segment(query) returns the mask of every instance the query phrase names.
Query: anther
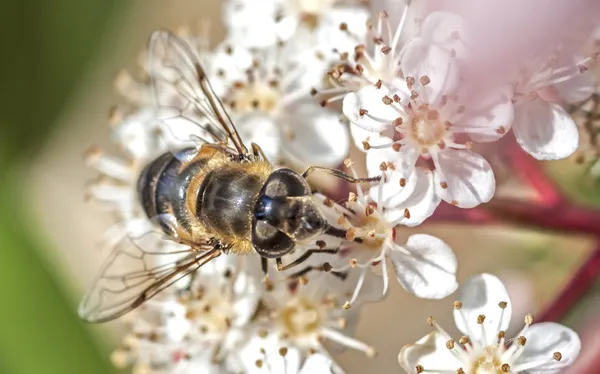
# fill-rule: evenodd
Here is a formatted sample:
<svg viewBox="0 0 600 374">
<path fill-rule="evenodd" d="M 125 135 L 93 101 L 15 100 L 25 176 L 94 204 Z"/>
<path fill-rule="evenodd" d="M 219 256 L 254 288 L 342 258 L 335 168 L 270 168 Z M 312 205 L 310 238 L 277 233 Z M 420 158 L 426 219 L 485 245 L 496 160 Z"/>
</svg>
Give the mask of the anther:
<svg viewBox="0 0 600 374">
<path fill-rule="evenodd" d="M 344 161 L 344 163 L 345 167 L 349 168 L 353 166 L 354 163 L 353 162 L 350 158 L 346 158 Z"/>
<path fill-rule="evenodd" d="M 279 350 L 279 354 L 283 357 L 285 357 L 287 355 L 288 351 L 289 350 L 285 347 L 281 347 Z"/>
<path fill-rule="evenodd" d="M 332 265 L 330 263 L 326 262 L 322 265 L 322 267 L 323 271 L 326 272 L 330 272 L 332 269 Z"/>
<path fill-rule="evenodd" d="M 501 134 L 505 134 L 506 132 L 506 128 L 503 126 L 501 126 L 496 129 L 496 133 Z"/>
<path fill-rule="evenodd" d="M 342 307 L 345 310 L 347 310 L 351 308 L 351 305 L 349 301 L 346 301 Z"/>
<path fill-rule="evenodd" d="M 509 365 L 505 363 L 501 366 L 501 370 L 506 373 L 509 373 L 511 369 Z"/>
<path fill-rule="evenodd" d="M 403 118 L 401 117 L 397 117 L 399 118 L 394 119 L 393 123 L 392 121 L 393 126 L 401 126 L 403 123 Z"/>
<path fill-rule="evenodd" d="M 468 336 L 463 336 L 459 339 L 459 343 L 462 345 L 468 344 L 469 340 Z"/>
<path fill-rule="evenodd" d="M 404 217 L 408 219 L 410 219 L 411 215 L 409 210 L 410 209 L 406 208 L 404 210 Z"/>
<path fill-rule="evenodd" d="M 367 205 L 365 208 L 365 215 L 368 217 L 374 213 L 375 212 L 374 208 L 370 205 Z"/>
<path fill-rule="evenodd" d="M 413 100 L 419 97 L 419 93 L 417 91 L 413 90 L 411 92 L 411 99 Z"/>
<path fill-rule="evenodd" d="M 376 356 L 377 354 L 376 350 L 374 348 L 370 347 L 366 350 L 365 354 L 366 352 L 367 357 L 372 358 Z"/>
<path fill-rule="evenodd" d="M 422 365 L 416 365 L 415 369 L 417 374 L 419 374 L 423 373 L 425 369 L 424 368 Z"/>
<path fill-rule="evenodd" d="M 346 231 L 346 235 L 345 236 L 347 241 L 353 241 L 356 237 L 356 229 L 352 228 L 351 228 Z"/>
<path fill-rule="evenodd" d="M 383 171 L 387 171 L 388 167 L 387 169 L 387 164 L 386 162 L 382 162 L 379 166 L 380 170 Z"/>
<path fill-rule="evenodd" d="M 386 105 L 391 105 L 393 103 L 393 99 L 386 95 L 387 96 L 382 97 L 382 102 Z"/>
<path fill-rule="evenodd" d="M 317 239 L 316 244 L 320 249 L 322 249 L 326 247 L 326 242 L 323 240 L 318 240 Z"/>
<path fill-rule="evenodd" d="M 390 53 L 392 49 L 390 46 L 385 46 L 381 48 L 381 52 L 386 55 Z"/>
<path fill-rule="evenodd" d="M 522 346 L 524 346 L 526 344 L 527 340 L 524 336 L 519 336 L 517 339 L 517 343 Z"/>
<path fill-rule="evenodd" d="M 366 151 L 368 151 L 371 147 L 368 141 L 362 141 L 363 149 Z"/>
<path fill-rule="evenodd" d="M 458 301 L 454 301 L 453 305 L 454 309 L 459 310 L 462 308 L 462 302 Z"/>
<path fill-rule="evenodd" d="M 352 202 L 356 202 L 358 199 L 357 194 L 353 192 L 349 192 L 349 194 L 348 201 Z"/>
<path fill-rule="evenodd" d="M 498 305 L 501 309 L 505 309 L 507 307 L 508 303 L 503 301 L 501 303 L 500 301 Z"/>
<path fill-rule="evenodd" d="M 382 83 L 383 83 L 381 79 L 380 79 L 373 85 L 378 89 L 380 89 L 382 87 Z"/>
<path fill-rule="evenodd" d="M 464 370 L 462 368 L 458 368 L 456 373 L 459 374 L 465 374 Z"/>
<path fill-rule="evenodd" d="M 406 186 L 406 179 L 404 178 L 400 178 L 399 183 L 400 186 L 402 187 Z"/>
<path fill-rule="evenodd" d="M 414 85 L 416 81 L 415 80 L 413 77 L 406 77 L 405 80 L 408 88 L 411 89 Z"/>
<path fill-rule="evenodd" d="M 449 339 L 446 343 L 446 347 L 451 350 L 452 348 L 453 350 L 455 346 L 455 342 L 454 339 Z"/>
<path fill-rule="evenodd" d="M 553 359 L 557 361 L 561 361 L 562 359 L 562 354 L 559 352 L 554 352 L 553 357 Z"/>
<path fill-rule="evenodd" d="M 359 109 L 359 115 L 362 116 L 366 115 L 368 112 L 368 110 L 364 109 Z"/>
<path fill-rule="evenodd" d="M 343 31 L 347 31 L 348 30 L 348 26 L 347 23 L 343 22 L 339 24 L 339 30 Z"/>
<path fill-rule="evenodd" d="M 427 319 L 427 324 L 432 327 L 435 326 L 436 322 L 434 318 L 431 316 L 430 315 Z"/>
<path fill-rule="evenodd" d="M 420 81 L 421 85 L 425 86 L 431 82 L 429 77 L 425 75 L 420 78 Z"/>
<path fill-rule="evenodd" d="M 477 317 L 477 323 L 479 324 L 483 324 L 486 318 L 486 316 L 482 314 Z"/>
<path fill-rule="evenodd" d="M 440 184 L 441 188 L 446 189 L 448 188 L 448 186 L 447 182 L 442 181 L 441 183 L 440 181 Z"/>
<path fill-rule="evenodd" d="M 352 268 L 355 268 L 357 266 L 358 262 L 358 260 L 354 258 L 349 260 L 349 263 Z"/>
<path fill-rule="evenodd" d="M 497 337 L 498 339 L 502 339 L 505 338 L 506 334 L 505 332 L 501 330 L 501 331 L 498 332 Z"/>
<path fill-rule="evenodd" d="M 379 14 L 379 18 L 382 18 L 383 19 L 388 17 L 388 15 L 386 11 L 384 10 L 380 10 Z"/>
<path fill-rule="evenodd" d="M 334 204 L 333 200 L 329 199 L 330 198 L 326 198 L 323 200 L 323 204 L 328 207 L 330 207 L 330 208 L 334 206 Z"/>
<path fill-rule="evenodd" d="M 318 94 L 318 90 L 314 88 L 311 88 L 310 91 L 310 95 L 313 96 L 317 95 Z"/>
<path fill-rule="evenodd" d="M 257 368 L 262 368 L 263 365 L 263 361 L 260 359 L 259 359 L 255 361 L 255 364 Z"/>
<path fill-rule="evenodd" d="M 533 324 L 533 316 L 531 314 L 527 314 L 524 319 L 525 324 L 529 325 Z"/>
</svg>

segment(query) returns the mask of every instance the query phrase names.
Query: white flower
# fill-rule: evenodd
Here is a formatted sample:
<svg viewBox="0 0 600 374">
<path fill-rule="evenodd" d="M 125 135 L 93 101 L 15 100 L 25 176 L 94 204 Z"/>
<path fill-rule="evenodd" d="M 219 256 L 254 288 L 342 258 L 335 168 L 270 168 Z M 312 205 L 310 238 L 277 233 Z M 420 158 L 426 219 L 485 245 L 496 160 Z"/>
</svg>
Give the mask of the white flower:
<svg viewBox="0 0 600 374">
<path fill-rule="evenodd" d="M 295 281 L 275 281 L 262 296 L 262 302 L 265 310 L 263 314 L 257 318 L 256 325 L 261 327 L 254 335 L 265 341 L 273 341 L 290 349 L 299 350 L 302 361 L 312 352 L 327 353 L 323 343 L 325 341 L 340 349 L 349 348 L 364 352 L 368 357 L 372 357 L 376 354 L 374 348 L 352 337 L 357 322 L 360 309 L 348 310 L 342 308 L 343 300 L 356 280 L 350 274 L 348 279 L 337 279 L 331 274 L 326 273 L 322 274 L 311 273 Z"/>
<path fill-rule="evenodd" d="M 519 74 L 514 90 L 514 99 L 516 110 L 513 131 L 518 142 L 524 150 L 536 158 L 542 160 L 554 160 L 568 157 L 576 151 L 579 144 L 579 136 L 575 122 L 559 103 L 561 101 L 568 103 L 581 102 L 590 97 L 595 90 L 595 86 L 591 75 L 586 65 L 590 63 L 596 56 L 580 59 L 575 57 L 562 55 L 557 52 L 554 56 L 546 58 L 535 57 Z"/>
<path fill-rule="evenodd" d="M 274 334 L 268 334 L 263 337 L 256 337 L 249 341 L 239 352 L 240 357 L 242 357 L 242 366 L 245 374 L 277 374 L 281 373 L 290 374 L 342 374 L 343 372 L 339 366 L 327 355 L 322 353 L 311 353 L 304 359 L 299 349 L 291 349 L 287 347 Z"/>
<path fill-rule="evenodd" d="M 225 365 L 231 357 L 236 357 L 235 350 L 245 335 L 245 330 L 251 328 L 251 320 L 257 309 L 262 288 L 259 277 L 252 271 L 259 268 L 257 263 L 251 263 L 251 259 L 223 256 L 205 265 L 189 279 L 187 287 L 167 290 L 123 318 L 131 324 L 131 331 L 125 336 L 122 347 L 114 352 L 112 358 L 116 367 L 133 366 L 134 372 L 169 373 L 219 372 L 219 366 Z"/>
<path fill-rule="evenodd" d="M 346 238 L 340 246 L 340 256 L 347 261 L 344 266 L 334 266 L 334 271 L 358 272 L 358 279 L 351 297 L 345 306 L 349 308 L 365 290 L 366 281 L 375 276 L 372 272 L 373 267 L 381 266 L 383 277 L 382 287 L 379 291 L 379 295 L 386 295 L 388 287 L 387 259 L 394 268 L 398 282 L 409 292 L 419 297 L 436 299 L 446 297 L 457 289 L 456 279 L 457 263 L 454 253 L 442 240 L 425 234 L 410 235 L 406 243 L 398 244 L 396 226 L 412 219 L 412 211 L 407 208 L 388 209 L 376 204 L 358 188 L 357 194 L 351 193 L 344 206 L 334 204 L 329 200 L 324 203 L 330 207 L 328 214 L 330 222 L 346 231 Z M 385 183 L 376 188 L 371 189 L 380 191 L 385 188 Z M 415 209 L 415 215 L 423 213 Z M 377 289 L 368 291 L 376 293 Z"/>
<path fill-rule="evenodd" d="M 261 48 L 270 47 L 281 41 L 290 42 L 302 50 L 319 53 L 327 58 L 334 56 L 332 49 L 345 50 L 348 46 L 353 47 L 353 40 L 346 35 L 338 32 L 341 24 L 349 25 L 357 28 L 362 26 L 367 21 L 368 11 L 359 1 L 317 0 L 266 0 L 256 3 L 251 0 L 227 0 L 224 7 L 224 16 L 228 29 L 228 37 L 236 45 Z"/>
<path fill-rule="evenodd" d="M 459 289 L 458 300 L 454 304 L 454 317 L 457 328 L 465 335 L 456 341 L 430 317 L 427 322 L 437 329 L 416 343 L 405 346 L 399 354 L 399 363 L 409 373 L 449 373 L 482 374 L 520 373 L 541 374 L 556 373 L 573 363 L 580 350 L 580 339 L 574 331 L 556 323 L 547 322 L 532 325 L 533 319 L 530 314 L 525 317 L 525 325 L 514 339 L 506 339 L 505 332 L 509 326 L 512 310 L 507 291 L 499 279 L 489 274 L 483 274 L 469 278 Z"/>
<path fill-rule="evenodd" d="M 360 90 L 362 87 L 384 83 L 391 84 L 400 78 L 400 62 L 403 52 L 401 41 L 402 32 L 406 23 L 410 4 L 405 3 L 399 23 L 394 30 L 389 22 L 388 15 L 385 11 L 380 11 L 376 25 L 366 24 L 355 26 L 344 24 L 338 32 L 345 34 L 352 38 L 355 43 L 346 48 L 336 46 L 339 56 L 337 63 L 327 73 L 329 88 L 314 92 L 327 97 L 324 103 L 330 103 L 344 98 L 347 93 Z"/>
<path fill-rule="evenodd" d="M 513 117 L 513 110 L 508 93 L 500 92 L 481 97 L 473 97 L 465 90 L 458 90 L 459 76 L 457 62 L 450 52 L 439 46 L 417 38 L 410 41 L 406 47 L 400 66 L 404 79 L 395 85 L 378 84 L 364 87 L 357 92 L 348 94 L 344 99 L 343 111 L 351 122 L 365 131 L 353 132 L 353 136 L 361 136 L 359 140 L 366 150 L 370 173 L 377 173 L 382 162 L 387 165 L 386 183 L 390 186 L 382 198 L 389 199 L 400 193 L 414 175 L 415 167 L 424 168 L 430 161 L 434 168 L 435 193 L 431 195 L 431 204 L 437 204 L 440 199 L 463 208 L 471 208 L 488 201 L 494 196 L 495 180 L 492 169 L 484 158 L 470 150 L 470 142 L 461 143 L 458 137 L 465 135 L 480 141 L 492 141 L 502 136 Z M 421 161 L 425 166 L 416 166 Z"/>
<path fill-rule="evenodd" d="M 254 142 L 260 145 L 271 162 L 278 163 L 282 160 L 293 164 L 304 166 L 315 164 L 336 167 L 346 156 L 349 146 L 349 139 L 346 127 L 338 121 L 339 114 L 322 107 L 310 97 L 310 88 L 320 81 L 321 76 L 311 63 L 295 59 L 286 45 L 279 44 L 265 49 L 252 51 L 226 43 L 212 58 L 208 64 L 221 66 L 211 80 L 218 87 L 222 87 L 222 92 L 218 92 L 242 137 L 248 143 Z"/>
</svg>

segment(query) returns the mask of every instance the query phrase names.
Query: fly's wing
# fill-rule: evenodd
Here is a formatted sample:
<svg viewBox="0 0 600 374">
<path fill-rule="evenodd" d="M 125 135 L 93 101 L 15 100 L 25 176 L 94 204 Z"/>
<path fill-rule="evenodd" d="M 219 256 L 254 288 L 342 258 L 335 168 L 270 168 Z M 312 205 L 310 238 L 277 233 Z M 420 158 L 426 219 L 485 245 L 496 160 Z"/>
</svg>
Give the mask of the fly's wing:
<svg viewBox="0 0 600 374">
<path fill-rule="evenodd" d="M 184 142 L 191 140 L 197 143 L 211 143 L 220 145 L 234 155 L 245 156 L 248 152 L 231 119 L 214 91 L 200 62 L 199 56 L 194 51 L 185 41 L 167 31 L 159 30 L 153 33 L 150 39 L 148 69 L 151 77 L 153 94 L 156 107 L 156 114 L 163 130 L 174 138 Z"/>
<path fill-rule="evenodd" d="M 197 248 L 193 248 L 175 243 L 167 239 L 160 233 L 151 231 L 141 235 L 130 233 L 117 243 L 103 265 L 91 288 L 82 301 L 78 311 L 81 318 L 89 323 L 97 323 L 109 321 L 119 317 L 134 309 L 163 290 L 179 281 L 213 259 L 220 255 L 221 251 L 210 244 L 208 240 Z"/>
</svg>

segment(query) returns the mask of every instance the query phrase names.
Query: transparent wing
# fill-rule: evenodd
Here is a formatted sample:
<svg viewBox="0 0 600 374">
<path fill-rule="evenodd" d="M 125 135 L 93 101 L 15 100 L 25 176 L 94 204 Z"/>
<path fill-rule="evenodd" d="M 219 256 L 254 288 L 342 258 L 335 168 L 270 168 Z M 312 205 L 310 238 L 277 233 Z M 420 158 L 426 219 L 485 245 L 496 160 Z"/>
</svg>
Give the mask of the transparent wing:
<svg viewBox="0 0 600 374">
<path fill-rule="evenodd" d="M 176 139 L 183 141 L 189 141 L 191 136 L 197 142 L 218 144 L 243 157 L 248 152 L 232 121 L 212 88 L 198 56 L 186 42 L 168 31 L 158 30 L 152 34 L 149 47 L 149 59 L 148 68 L 152 82 L 153 94 L 157 111 L 157 117 L 165 131 Z"/>
<path fill-rule="evenodd" d="M 130 234 L 115 244 L 110 254 L 103 264 L 92 286 L 80 304 L 79 309 L 79 314 L 82 319 L 91 323 L 97 323 L 109 321 L 119 317 L 136 308 L 166 288 L 176 283 L 208 262 L 220 255 L 221 251 L 210 244 L 208 240 L 199 247 L 193 248 L 175 243 L 165 238 L 163 234 L 155 231 L 151 231 L 140 235 Z"/>
</svg>

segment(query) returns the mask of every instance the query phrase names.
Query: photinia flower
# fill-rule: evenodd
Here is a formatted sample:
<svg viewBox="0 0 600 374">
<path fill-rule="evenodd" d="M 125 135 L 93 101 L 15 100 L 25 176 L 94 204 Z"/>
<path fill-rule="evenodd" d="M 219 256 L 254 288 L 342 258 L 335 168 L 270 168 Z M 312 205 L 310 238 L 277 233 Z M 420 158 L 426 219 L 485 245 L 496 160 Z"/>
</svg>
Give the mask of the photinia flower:
<svg viewBox="0 0 600 374">
<path fill-rule="evenodd" d="M 345 96 L 342 110 L 350 122 L 364 131 L 353 132 L 366 150 L 369 165 L 385 165 L 392 171 L 386 181 L 390 186 L 382 198 L 387 199 L 401 192 L 413 176 L 414 168 L 433 168 L 433 176 L 435 183 L 435 194 L 431 194 L 431 204 L 436 203 L 440 198 L 449 203 L 464 208 L 472 208 L 491 199 L 495 190 L 495 179 L 492 169 L 484 158 L 470 150 L 472 142 L 461 140 L 466 136 L 478 141 L 492 141 L 502 136 L 514 116 L 509 94 L 502 91 L 491 93 L 482 97 L 476 97 L 464 89 L 458 90 L 459 76 L 457 62 L 450 52 L 439 46 L 417 38 L 410 41 L 405 48 L 400 67 L 405 79 L 394 85 L 377 84 L 364 87 L 357 92 Z M 380 172 L 370 167 L 369 173 Z"/>
<path fill-rule="evenodd" d="M 292 43 L 303 51 L 320 54 L 327 58 L 335 56 L 331 51 L 335 48 L 345 50 L 348 46 L 353 47 L 353 40 L 347 36 L 338 32 L 341 24 L 350 25 L 358 28 L 366 23 L 369 13 L 360 0 L 351 0 L 347 1 L 339 0 L 265 0 L 258 4 L 250 0 L 226 0 L 224 4 L 224 20 L 228 27 L 228 38 L 236 45 L 253 48 L 268 48 L 282 41 Z"/>
<path fill-rule="evenodd" d="M 595 57 L 590 57 L 578 60 L 574 57 L 562 55 L 558 52 L 547 59 L 539 58 L 534 58 L 531 64 L 523 67 L 518 76 L 513 99 L 516 108 L 513 126 L 513 131 L 517 141 L 525 151 L 540 160 L 554 160 L 568 157 L 577 150 L 579 143 L 579 133 L 575 122 L 561 105 L 561 101 L 565 103 L 574 103 L 583 101 L 590 97 L 595 90 L 594 82 L 587 66 Z"/>
<path fill-rule="evenodd" d="M 439 299 L 447 296 L 455 291 L 457 287 L 456 279 L 457 263 L 456 258 L 450 247 L 441 240 L 433 236 L 422 234 L 411 235 L 404 244 L 397 239 L 396 226 L 410 222 L 420 214 L 426 216 L 431 213 L 423 214 L 422 207 L 389 209 L 377 204 L 358 187 L 356 194 L 351 192 L 344 206 L 335 204 L 329 199 L 324 202 L 328 210 L 328 220 L 346 231 L 346 239 L 340 245 L 340 256 L 347 261 L 341 266 L 334 266 L 335 271 L 358 272 L 358 278 L 351 297 L 344 307 L 349 308 L 365 290 L 376 295 L 387 295 L 388 279 L 387 260 L 391 262 L 398 281 L 407 291 L 421 298 Z M 372 268 L 380 266 L 383 277 L 382 287 L 379 291 L 365 286 L 367 280 L 375 276 L 372 272 Z M 375 195 L 385 189 L 385 182 L 378 187 L 374 188 L 370 192 Z M 407 200 L 407 205 L 415 200 Z"/>
<path fill-rule="evenodd" d="M 248 144 L 254 142 L 260 145 L 269 160 L 277 164 L 283 161 L 300 166 L 315 164 L 326 166 L 337 166 L 346 156 L 349 146 L 349 140 L 346 127 L 338 122 L 339 114 L 322 107 L 310 98 L 310 88 L 320 81 L 319 69 L 304 60 L 295 60 L 287 45 L 281 43 L 261 50 L 251 50 L 236 46 L 227 42 L 212 57 L 211 66 L 219 66 L 211 80 L 215 87 L 219 87 L 217 93 L 221 98 L 242 137 Z"/>
<path fill-rule="evenodd" d="M 259 276 L 251 271 L 258 270 L 258 263 L 249 263 L 248 259 L 230 256 L 223 256 L 205 265 L 192 277 L 187 279 L 187 287 L 176 287 L 165 291 L 158 297 L 150 300 L 136 310 L 126 315 L 123 319 L 130 324 L 131 329 L 124 338 L 122 347 L 113 352 L 112 361 L 118 367 L 133 366 L 133 373 L 176 373 L 217 372 L 218 366 L 227 361 L 230 356 L 234 357 L 234 350 L 244 336 L 245 329 L 250 328 L 251 320 L 257 309 L 262 289 Z"/>
<path fill-rule="evenodd" d="M 291 374 L 343 374 L 342 369 L 326 354 L 315 352 L 311 353 L 304 359 L 299 350 L 287 347 L 275 335 L 266 335 L 261 338 L 258 337 L 251 340 L 240 349 L 239 354 L 241 358 L 241 364 L 246 374 L 276 374 L 280 373 Z"/>
<path fill-rule="evenodd" d="M 482 274 L 470 278 L 459 288 L 458 299 L 454 304 L 454 317 L 456 325 L 464 335 L 457 340 L 453 339 L 432 317 L 428 318 L 428 323 L 437 329 L 414 344 L 409 344 L 402 349 L 398 357 L 400 365 L 409 373 L 428 373 L 437 374 L 454 373 L 475 374 L 518 373 L 541 374 L 556 373 L 573 363 L 579 353 L 581 344 L 578 335 L 572 330 L 559 324 L 549 322 L 534 324 L 531 314 L 525 317 L 525 325 L 514 339 L 507 339 L 505 332 L 509 326 L 512 310 L 507 291 L 499 279 L 489 274 Z"/>
<path fill-rule="evenodd" d="M 253 336 L 263 342 L 250 344 L 252 349 L 269 342 L 298 351 L 302 361 L 313 352 L 328 353 L 323 344 L 325 341 L 339 349 L 349 348 L 363 352 L 369 357 L 375 356 L 375 349 L 367 344 L 352 337 L 358 317 L 360 307 L 350 311 L 342 308 L 342 303 L 356 279 L 353 274 L 337 279 L 331 274 L 326 273 L 321 276 L 312 273 L 293 282 L 283 280 L 273 282 L 262 296 L 263 313 L 257 317 L 256 326 L 259 326 Z"/>
</svg>

